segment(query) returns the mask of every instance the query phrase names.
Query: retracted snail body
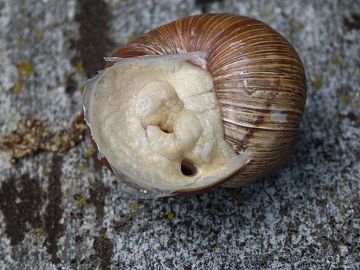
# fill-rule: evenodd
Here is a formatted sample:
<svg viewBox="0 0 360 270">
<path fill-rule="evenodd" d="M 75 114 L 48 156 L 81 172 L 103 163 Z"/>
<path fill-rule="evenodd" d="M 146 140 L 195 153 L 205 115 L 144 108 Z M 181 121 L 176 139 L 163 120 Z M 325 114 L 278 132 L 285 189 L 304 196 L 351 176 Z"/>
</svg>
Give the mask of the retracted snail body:
<svg viewBox="0 0 360 270">
<path fill-rule="evenodd" d="M 303 65 L 296 52 L 286 39 L 266 24 L 251 18 L 227 14 L 204 14 L 179 19 L 147 33 L 116 51 L 105 69 L 87 84 L 83 99 L 86 120 L 90 127 L 93 139 L 109 168 L 118 176 L 135 187 L 161 196 L 199 191 L 218 185 L 226 187 L 238 187 L 267 175 L 286 162 L 293 149 L 297 131 L 303 115 L 306 97 L 306 80 Z"/>
</svg>

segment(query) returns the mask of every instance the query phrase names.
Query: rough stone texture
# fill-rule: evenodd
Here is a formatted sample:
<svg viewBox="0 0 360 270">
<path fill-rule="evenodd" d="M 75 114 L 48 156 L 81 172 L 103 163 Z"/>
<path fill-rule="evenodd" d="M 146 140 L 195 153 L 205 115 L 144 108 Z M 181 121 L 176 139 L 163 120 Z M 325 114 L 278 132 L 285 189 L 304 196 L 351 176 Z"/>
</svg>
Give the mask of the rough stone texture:
<svg viewBox="0 0 360 270">
<path fill-rule="evenodd" d="M 8 153 L 0 152 L 0 269 L 144 269 L 359 269 L 360 265 L 360 48 L 360 1 L 291 1 L 275 0 L 171 1 L 141 0 L 137 1 L 95 0 L 36 0 L 22 1 L 0 0 L 0 138 L 19 128 L 21 120 L 34 117 L 45 121 L 55 133 L 69 128 L 77 112 L 81 110 L 81 84 L 102 65 L 101 56 L 108 56 L 116 47 L 126 43 L 137 35 L 176 18 L 205 11 L 238 13 L 263 20 L 287 37 L 297 49 L 305 65 L 308 81 L 308 97 L 305 115 L 300 129 L 297 150 L 287 165 L 276 174 L 244 188 L 234 190 L 220 189 L 192 197 L 151 200 L 140 199 L 123 191 L 123 186 L 95 161 L 89 138 L 64 153 L 41 152 L 20 160 L 16 165 L 10 165 Z"/>
</svg>

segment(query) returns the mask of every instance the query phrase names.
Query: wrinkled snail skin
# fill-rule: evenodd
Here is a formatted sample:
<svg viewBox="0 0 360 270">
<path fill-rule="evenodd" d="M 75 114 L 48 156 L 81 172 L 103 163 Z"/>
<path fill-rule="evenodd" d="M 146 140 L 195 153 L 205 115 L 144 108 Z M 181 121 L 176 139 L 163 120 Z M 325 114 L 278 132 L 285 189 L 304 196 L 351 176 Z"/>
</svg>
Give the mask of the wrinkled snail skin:
<svg viewBox="0 0 360 270">
<path fill-rule="evenodd" d="M 306 82 L 304 69 L 302 63 L 294 49 L 285 38 L 264 23 L 251 18 L 227 14 L 206 14 L 183 18 L 160 27 L 140 37 L 134 42 L 129 44 L 115 52 L 114 56 L 123 58 L 147 55 L 163 55 L 197 51 L 203 51 L 207 53 L 207 68 L 213 79 L 216 96 L 220 104 L 226 141 L 232 145 L 237 154 L 251 148 L 252 156 L 251 161 L 233 176 L 222 183 L 223 187 L 238 187 L 260 178 L 272 172 L 287 161 L 292 151 L 298 127 L 301 121 L 304 109 L 306 97 Z"/>
</svg>

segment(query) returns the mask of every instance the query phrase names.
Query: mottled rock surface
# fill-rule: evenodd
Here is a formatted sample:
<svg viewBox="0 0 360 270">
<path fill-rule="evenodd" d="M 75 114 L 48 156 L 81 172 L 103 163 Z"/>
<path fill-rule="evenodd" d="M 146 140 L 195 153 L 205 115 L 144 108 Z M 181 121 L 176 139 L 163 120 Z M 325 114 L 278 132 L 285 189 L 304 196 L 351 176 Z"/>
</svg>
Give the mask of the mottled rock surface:
<svg viewBox="0 0 360 270">
<path fill-rule="evenodd" d="M 296 48 L 305 65 L 308 81 L 308 99 L 295 153 L 287 165 L 276 174 L 246 187 L 234 190 L 220 189 L 192 197 L 149 200 L 140 199 L 123 192 L 121 182 L 115 179 L 97 162 L 88 137 L 82 140 L 81 133 L 63 149 L 61 139 L 55 141 L 47 148 L 32 149 L 25 158 L 12 159 L 10 151 L 0 151 L 0 269 L 292 269 L 360 269 L 360 253 L 360 1 L 286 1 L 234 0 L 212 1 L 177 0 L 171 1 L 143 0 L 135 1 L 97 0 L 32 0 L 26 1 L 0 0 L 0 138 L 19 133 L 25 120 L 34 118 L 43 121 L 49 136 L 66 139 L 67 133 L 81 108 L 81 84 L 103 66 L 102 56 L 110 56 L 112 51 L 142 33 L 179 17 L 204 12 L 229 12 L 255 17 L 268 23 L 286 37 Z"/>
</svg>

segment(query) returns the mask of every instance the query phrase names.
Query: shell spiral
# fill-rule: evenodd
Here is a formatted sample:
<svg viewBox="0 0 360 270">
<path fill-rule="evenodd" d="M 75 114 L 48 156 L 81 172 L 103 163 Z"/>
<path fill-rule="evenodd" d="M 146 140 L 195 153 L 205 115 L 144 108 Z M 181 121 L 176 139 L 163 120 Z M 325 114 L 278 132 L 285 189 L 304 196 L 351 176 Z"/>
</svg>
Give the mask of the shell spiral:
<svg viewBox="0 0 360 270">
<path fill-rule="evenodd" d="M 162 55 L 198 51 L 207 52 L 207 68 L 213 79 L 215 92 L 221 107 L 225 138 L 233 147 L 238 154 L 250 148 L 253 156 L 249 163 L 231 178 L 221 184 L 227 187 L 236 187 L 265 176 L 287 161 L 292 151 L 297 130 L 303 115 L 306 97 L 306 80 L 303 65 L 296 52 L 286 39 L 266 24 L 251 18 L 227 14 L 205 14 L 183 18 L 162 26 L 141 36 L 137 40 L 114 52 L 115 57 L 131 57 L 145 55 Z"/>
</svg>

